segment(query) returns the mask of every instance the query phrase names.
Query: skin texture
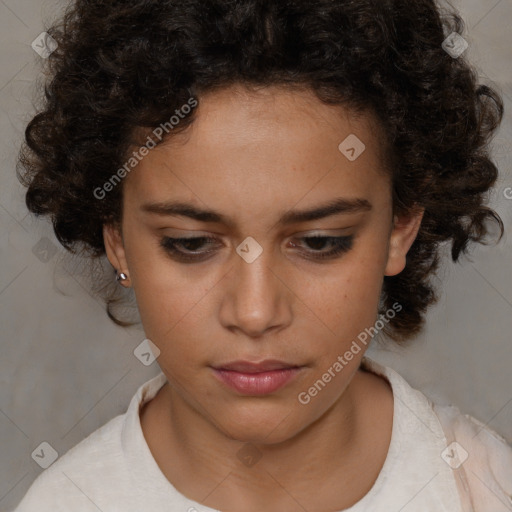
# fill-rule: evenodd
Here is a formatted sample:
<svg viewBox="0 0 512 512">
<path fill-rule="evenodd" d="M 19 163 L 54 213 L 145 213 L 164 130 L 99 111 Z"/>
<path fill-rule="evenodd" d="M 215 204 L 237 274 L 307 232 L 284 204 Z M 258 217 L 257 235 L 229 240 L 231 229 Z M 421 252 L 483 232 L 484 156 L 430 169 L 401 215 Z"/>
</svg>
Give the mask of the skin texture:
<svg viewBox="0 0 512 512">
<path fill-rule="evenodd" d="M 151 451 L 165 476 L 180 492 L 208 506 L 227 511 L 340 510 L 356 503 L 372 488 L 385 460 L 392 433 L 393 395 L 386 380 L 359 369 L 365 346 L 307 406 L 298 402 L 298 394 L 309 389 L 366 328 L 375 324 L 383 276 L 401 273 L 422 219 L 422 212 L 393 220 L 390 182 L 382 168 L 382 149 L 378 126 L 370 113 L 356 117 L 342 106 L 326 106 L 310 92 L 271 87 L 256 92 L 235 86 L 202 96 L 193 126 L 150 152 L 125 180 L 122 227 L 104 225 L 104 238 L 109 262 L 130 277 L 123 285 L 133 286 L 146 336 L 161 350 L 158 362 L 169 381 L 141 412 L 141 425 Z M 238 360 L 261 361 L 272 358 L 303 367 L 294 379 L 275 393 L 258 397 L 239 394 L 214 378 L 211 366 Z M 373 209 L 280 226 L 278 217 L 291 210 L 308 210 L 340 197 L 368 199 Z M 140 211 L 144 203 L 172 200 L 190 203 L 196 207 L 218 211 L 232 220 L 226 225 Z M 192 264 L 177 262 L 158 244 L 162 237 L 212 236 L 219 240 L 212 245 L 179 248 L 195 251 L 215 251 L 209 257 Z M 331 251 L 331 244 L 309 244 L 300 237 L 313 236 L 354 236 L 352 248 L 333 259 L 317 260 L 307 254 Z M 367 149 L 352 163 L 337 148 L 352 133 L 365 143 Z M 264 250 L 256 260 L 248 264 L 235 250 L 250 235 Z M 250 442 L 262 457 L 252 468 L 244 465 L 236 453 Z"/>
</svg>

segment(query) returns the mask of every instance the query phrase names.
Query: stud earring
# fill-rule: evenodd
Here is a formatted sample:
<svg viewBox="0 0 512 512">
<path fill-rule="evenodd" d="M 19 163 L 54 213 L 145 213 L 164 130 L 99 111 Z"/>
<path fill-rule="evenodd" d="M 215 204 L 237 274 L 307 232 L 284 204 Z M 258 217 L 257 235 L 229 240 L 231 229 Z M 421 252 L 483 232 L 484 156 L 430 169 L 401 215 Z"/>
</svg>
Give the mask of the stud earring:
<svg viewBox="0 0 512 512">
<path fill-rule="evenodd" d="M 128 279 L 128 276 L 124 273 L 119 273 L 118 275 L 116 270 L 116 281 L 123 281 Z"/>
</svg>

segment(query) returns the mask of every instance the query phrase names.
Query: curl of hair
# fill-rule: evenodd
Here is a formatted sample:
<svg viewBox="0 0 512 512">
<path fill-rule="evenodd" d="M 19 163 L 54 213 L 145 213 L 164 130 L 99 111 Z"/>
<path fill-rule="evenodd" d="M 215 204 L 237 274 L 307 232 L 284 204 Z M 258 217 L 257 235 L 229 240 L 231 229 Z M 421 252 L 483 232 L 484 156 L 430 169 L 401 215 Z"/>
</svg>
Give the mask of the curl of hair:
<svg viewBox="0 0 512 512">
<path fill-rule="evenodd" d="M 453 58 L 441 48 L 445 37 L 452 32 L 463 33 L 464 23 L 455 11 L 442 9 L 432 0 L 279 0 L 186 0 L 76 0 L 47 31 L 59 45 L 47 60 L 44 105 L 27 126 L 18 164 L 18 176 L 27 188 L 26 203 L 31 213 L 50 216 L 59 242 L 72 253 L 79 244 L 93 259 L 105 255 L 102 228 L 105 223 L 120 223 L 122 215 L 122 186 L 114 187 L 106 200 L 97 199 L 92 192 L 109 180 L 130 156 L 129 151 L 140 142 L 135 134 L 146 133 L 165 122 L 193 96 L 200 102 L 203 93 L 241 83 L 249 87 L 285 86 L 310 88 L 326 104 L 343 104 L 356 112 L 371 112 L 379 120 L 385 137 L 387 167 L 392 177 L 394 214 L 405 214 L 424 207 L 424 216 L 417 238 L 409 251 L 405 269 L 397 276 L 384 276 L 380 313 L 389 310 L 397 301 L 404 309 L 390 321 L 384 332 L 399 343 L 420 332 L 427 307 L 438 300 L 430 278 L 438 267 L 440 244 L 450 241 L 453 262 L 468 251 L 470 242 L 485 243 L 489 219 L 497 222 L 503 236 L 503 225 L 499 216 L 485 204 L 489 190 L 497 181 L 498 171 L 488 155 L 489 139 L 502 120 L 503 104 L 500 95 L 490 87 L 478 84 L 476 71 L 463 57 Z M 169 136 L 186 129 L 195 119 L 192 111 Z M 120 325 L 129 325 L 111 316 Z"/>
</svg>

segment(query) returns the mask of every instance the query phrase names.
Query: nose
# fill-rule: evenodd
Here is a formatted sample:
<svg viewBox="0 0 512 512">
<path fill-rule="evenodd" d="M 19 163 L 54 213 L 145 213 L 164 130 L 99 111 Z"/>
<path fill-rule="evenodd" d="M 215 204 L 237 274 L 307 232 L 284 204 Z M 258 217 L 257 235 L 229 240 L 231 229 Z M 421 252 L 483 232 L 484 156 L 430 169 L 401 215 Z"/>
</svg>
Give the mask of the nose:
<svg viewBox="0 0 512 512">
<path fill-rule="evenodd" d="M 228 329 L 241 331 L 247 336 L 257 338 L 262 336 L 272 329 L 279 330 L 289 325 L 292 315 L 291 292 L 285 281 L 280 277 L 278 268 L 272 259 L 269 251 L 265 251 L 253 262 L 249 263 L 235 253 L 235 264 L 224 278 L 227 284 L 223 288 L 224 294 L 220 311 L 220 322 Z"/>
</svg>

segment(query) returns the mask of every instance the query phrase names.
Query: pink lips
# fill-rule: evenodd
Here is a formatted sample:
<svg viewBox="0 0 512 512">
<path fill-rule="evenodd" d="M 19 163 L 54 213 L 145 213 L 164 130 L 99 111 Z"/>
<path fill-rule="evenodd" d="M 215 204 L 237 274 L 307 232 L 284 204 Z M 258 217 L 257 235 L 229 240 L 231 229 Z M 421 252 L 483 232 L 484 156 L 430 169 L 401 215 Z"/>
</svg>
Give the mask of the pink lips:
<svg viewBox="0 0 512 512">
<path fill-rule="evenodd" d="M 253 363 L 245 361 L 236 361 L 213 368 L 215 376 L 224 383 L 230 387 L 241 393 L 253 395 L 262 395 L 271 393 L 281 388 L 297 375 L 301 368 L 297 366 L 293 366 L 280 361 L 270 360 L 257 363 Z"/>
</svg>

